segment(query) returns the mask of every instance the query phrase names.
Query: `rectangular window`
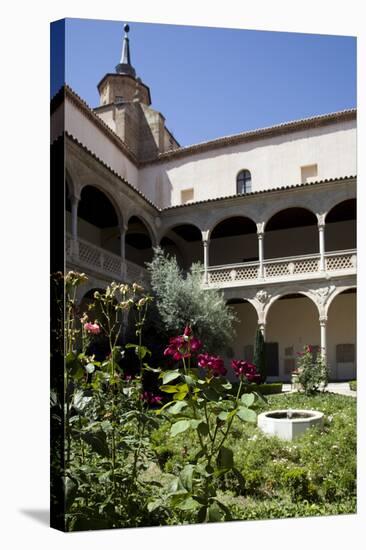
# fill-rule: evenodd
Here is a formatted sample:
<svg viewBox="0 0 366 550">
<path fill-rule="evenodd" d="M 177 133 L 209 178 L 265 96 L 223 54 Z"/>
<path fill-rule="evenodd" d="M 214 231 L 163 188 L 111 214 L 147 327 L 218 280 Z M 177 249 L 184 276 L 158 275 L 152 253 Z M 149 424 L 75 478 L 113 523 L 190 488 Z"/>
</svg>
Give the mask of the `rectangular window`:
<svg viewBox="0 0 366 550">
<path fill-rule="evenodd" d="M 316 164 L 311 164 L 313 165 L 309 165 L 303 166 L 301 168 L 301 183 L 309 183 L 317 179 L 318 173 L 318 165 Z"/>
<path fill-rule="evenodd" d="M 336 347 L 336 359 L 337 363 L 353 363 L 355 359 L 355 348 L 354 344 L 338 344 Z"/>
<path fill-rule="evenodd" d="M 193 202 L 194 196 L 194 192 L 193 188 L 189 188 L 191 189 L 186 189 L 181 191 L 181 204 L 186 204 L 192 202 Z"/>
</svg>

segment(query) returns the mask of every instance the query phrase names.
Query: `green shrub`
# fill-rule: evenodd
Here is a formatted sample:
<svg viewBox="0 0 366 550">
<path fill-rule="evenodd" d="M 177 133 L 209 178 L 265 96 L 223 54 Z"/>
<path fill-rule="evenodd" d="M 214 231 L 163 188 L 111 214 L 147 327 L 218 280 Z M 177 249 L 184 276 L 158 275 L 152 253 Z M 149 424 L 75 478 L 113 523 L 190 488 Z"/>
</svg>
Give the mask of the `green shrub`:
<svg viewBox="0 0 366 550">
<path fill-rule="evenodd" d="M 262 384 L 266 380 L 267 376 L 266 361 L 265 344 L 263 334 L 258 326 L 256 333 L 255 345 L 254 352 L 253 362 L 257 369 L 257 371 L 260 375 Z"/>
<path fill-rule="evenodd" d="M 357 381 L 350 381 L 349 384 L 350 389 L 353 391 L 357 391 Z"/>
<path fill-rule="evenodd" d="M 328 382 L 328 369 L 319 351 L 315 353 L 311 346 L 307 345 L 302 353 L 299 354 L 297 364 L 297 379 L 302 389 L 306 394 L 310 394 L 316 392 L 322 387 L 326 387 Z"/>
<path fill-rule="evenodd" d="M 185 274 L 179 267 L 175 257 L 167 257 L 160 247 L 154 249 L 154 259 L 146 265 L 151 277 L 151 283 L 156 302 L 157 308 L 167 335 L 181 334 L 187 325 L 191 326 L 196 336 L 202 340 L 206 349 L 213 353 L 218 353 L 229 348 L 235 335 L 233 323 L 236 319 L 231 307 L 227 306 L 222 292 L 212 289 L 204 289 L 202 285 L 202 274 L 199 263 L 195 265 Z"/>
</svg>

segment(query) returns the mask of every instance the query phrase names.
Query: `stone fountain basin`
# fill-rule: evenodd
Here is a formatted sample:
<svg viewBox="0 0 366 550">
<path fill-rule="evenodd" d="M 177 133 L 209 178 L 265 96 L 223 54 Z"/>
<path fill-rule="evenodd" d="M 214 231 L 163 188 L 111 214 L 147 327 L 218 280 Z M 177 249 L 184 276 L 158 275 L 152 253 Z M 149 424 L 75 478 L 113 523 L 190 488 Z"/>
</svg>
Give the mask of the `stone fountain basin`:
<svg viewBox="0 0 366 550">
<path fill-rule="evenodd" d="M 312 426 L 318 426 L 322 427 L 324 423 L 324 414 L 318 411 L 310 410 L 293 409 L 290 411 L 291 417 L 288 416 L 289 411 L 287 409 L 264 412 L 258 415 L 257 423 L 259 428 L 265 433 L 269 435 L 276 436 L 284 440 L 292 440 L 303 433 Z"/>
</svg>

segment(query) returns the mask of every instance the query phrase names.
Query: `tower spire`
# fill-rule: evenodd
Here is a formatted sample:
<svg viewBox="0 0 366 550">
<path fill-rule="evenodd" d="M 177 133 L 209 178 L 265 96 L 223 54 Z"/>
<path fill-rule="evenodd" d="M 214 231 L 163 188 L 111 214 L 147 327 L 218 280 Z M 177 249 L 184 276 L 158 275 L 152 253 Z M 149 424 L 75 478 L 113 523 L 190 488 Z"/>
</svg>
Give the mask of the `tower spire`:
<svg viewBox="0 0 366 550">
<path fill-rule="evenodd" d="M 119 64 L 115 68 L 117 73 L 129 75 L 135 77 L 136 73 L 134 68 L 131 64 L 130 51 L 128 33 L 130 29 L 129 25 L 125 23 L 124 28 L 125 34 L 123 40 L 121 59 Z"/>
</svg>

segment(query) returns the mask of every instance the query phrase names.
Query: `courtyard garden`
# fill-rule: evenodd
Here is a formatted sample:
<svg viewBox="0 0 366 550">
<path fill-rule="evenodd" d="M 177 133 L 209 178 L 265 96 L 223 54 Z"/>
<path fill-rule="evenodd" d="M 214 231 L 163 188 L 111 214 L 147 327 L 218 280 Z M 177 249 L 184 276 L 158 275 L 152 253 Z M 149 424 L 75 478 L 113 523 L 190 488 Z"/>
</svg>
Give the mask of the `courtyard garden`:
<svg viewBox="0 0 366 550">
<path fill-rule="evenodd" d="M 152 295 L 139 285 L 111 284 L 104 292 L 96 291 L 87 311 L 81 312 L 76 299 L 77 291 L 88 280 L 84 274 L 71 272 L 54 276 L 54 289 L 65 292 L 65 309 L 57 330 L 58 353 L 64 357 L 65 367 L 62 383 L 55 383 L 51 393 L 51 429 L 62 434 L 62 445 L 52 451 L 52 505 L 62 510 L 60 519 L 66 531 L 262 519 L 356 513 L 356 402 L 354 398 L 322 391 L 327 384 L 327 370 L 319 354 L 307 347 L 299 357 L 297 371 L 299 391 L 291 393 L 273 393 L 281 390 L 281 385 L 265 385 L 261 338 L 257 334 L 256 365 L 243 358 L 234 358 L 230 363 L 235 380 L 229 381 L 227 368 L 220 352 L 229 342 L 232 317 L 219 293 L 203 294 L 194 272 L 179 283 L 179 274 L 173 264 L 158 255 L 152 276 Z M 310 429 L 290 442 L 266 435 L 257 427 L 257 414 L 274 409 L 311 409 L 324 413 L 324 425 Z M 58 489 L 58 480 L 62 480 L 62 495 Z"/>
</svg>

